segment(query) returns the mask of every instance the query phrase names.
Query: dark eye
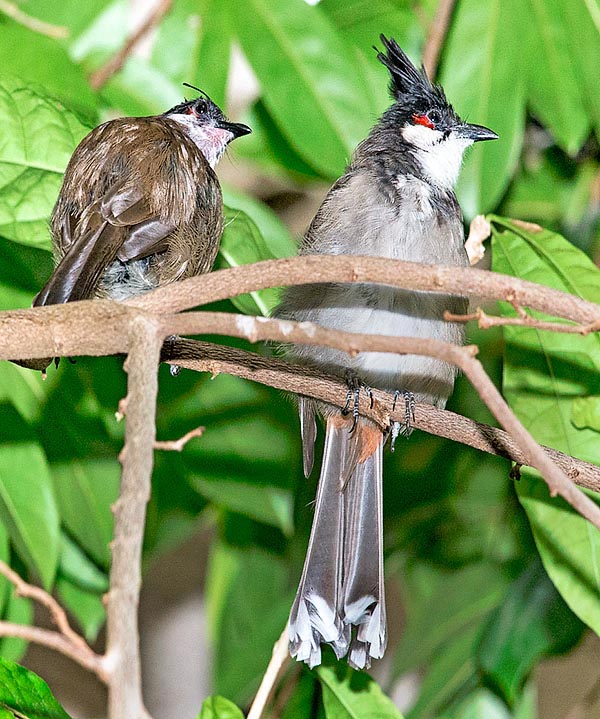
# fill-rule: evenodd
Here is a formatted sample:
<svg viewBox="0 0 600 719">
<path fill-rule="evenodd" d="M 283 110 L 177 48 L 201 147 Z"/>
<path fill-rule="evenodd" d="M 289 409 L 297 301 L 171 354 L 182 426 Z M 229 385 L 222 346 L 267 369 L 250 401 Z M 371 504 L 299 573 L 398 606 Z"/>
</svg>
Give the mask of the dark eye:
<svg viewBox="0 0 600 719">
<path fill-rule="evenodd" d="M 441 121 L 442 119 L 440 111 L 436 109 L 431 109 L 427 114 L 429 118 L 434 125 L 438 125 Z"/>
<path fill-rule="evenodd" d="M 207 112 L 208 111 L 208 107 L 207 103 L 203 100 L 198 100 L 195 105 L 195 110 L 197 114 L 203 114 Z"/>
</svg>

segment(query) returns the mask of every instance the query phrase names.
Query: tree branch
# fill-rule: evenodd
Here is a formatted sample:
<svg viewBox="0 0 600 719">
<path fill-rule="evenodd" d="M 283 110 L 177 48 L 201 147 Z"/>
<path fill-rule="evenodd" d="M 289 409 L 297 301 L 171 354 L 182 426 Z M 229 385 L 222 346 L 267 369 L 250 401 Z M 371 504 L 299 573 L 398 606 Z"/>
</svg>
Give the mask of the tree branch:
<svg viewBox="0 0 600 719">
<path fill-rule="evenodd" d="M 289 641 L 287 622 L 283 631 L 279 638 L 274 645 L 271 658 L 249 711 L 246 719 L 261 719 L 274 691 L 277 684 L 284 671 L 286 666 L 291 660 L 288 647 Z"/>
<path fill-rule="evenodd" d="M 562 333 L 579 334 L 585 336 L 600 329 L 599 321 L 583 324 L 567 324 L 538 319 L 525 313 L 517 304 L 516 308 L 519 313 L 519 317 L 509 317 L 489 315 L 479 306 L 473 313 L 463 314 L 454 314 L 445 310 L 444 315 L 445 321 L 464 323 L 476 320 L 480 329 L 487 329 L 498 326 L 520 326 Z"/>
<path fill-rule="evenodd" d="M 69 37 L 69 31 L 66 27 L 53 25 L 25 13 L 14 3 L 7 0 L 0 0 L 0 13 L 9 17 L 19 24 L 39 34 L 56 39 L 63 39 Z"/>
<path fill-rule="evenodd" d="M 158 0 L 156 6 L 147 18 L 142 24 L 128 39 L 123 47 L 105 64 L 92 73 L 89 79 L 90 85 L 94 90 L 99 90 L 122 68 L 125 62 L 140 41 L 155 27 L 159 24 L 162 19 L 170 10 L 174 0 Z"/>
<path fill-rule="evenodd" d="M 347 385 L 338 378 L 301 365 L 296 365 L 277 359 L 230 347 L 192 340 L 178 340 L 173 344 L 169 343 L 168 357 L 164 355 L 163 360 L 191 370 L 210 373 L 214 376 L 223 373 L 237 376 L 269 386 L 323 401 L 341 408 L 345 405 Z M 494 455 L 503 457 L 520 465 L 528 465 L 528 458 L 518 447 L 507 432 L 425 403 L 417 403 L 412 426 L 423 431 L 452 440 Z M 543 446 L 544 450 L 572 481 L 581 486 L 600 493 L 600 467 L 572 457 L 557 450 Z M 391 411 L 393 395 L 384 391 L 373 389 L 373 406 L 364 394 L 359 399 L 360 413 L 385 428 L 393 421 L 404 421 L 404 408 Z"/>
<path fill-rule="evenodd" d="M 450 23 L 456 0 L 440 0 L 428 36 L 425 48 L 423 54 L 423 64 L 429 77 L 434 79 L 436 75 L 438 63 L 442 48 Z"/>
<path fill-rule="evenodd" d="M 70 658 L 84 668 L 94 673 L 101 681 L 108 682 L 108 675 L 104 662 L 104 658 L 96 654 L 87 646 L 87 650 L 75 644 L 61 633 L 33 626 L 26 626 L 5 621 L 0 621 L 0 636 L 18 638 L 50 648 Z"/>
<path fill-rule="evenodd" d="M 147 502 L 150 497 L 155 435 L 155 415 L 158 386 L 158 370 L 161 342 L 157 323 L 145 317 L 138 317 L 129 327 L 131 346 L 124 367 L 128 375 L 127 420 L 124 446 L 120 456 L 122 474 L 120 495 L 114 507 L 115 523 L 110 576 L 110 589 L 107 595 L 107 648 L 104 662 L 109 670 L 109 719 L 148 719 L 142 696 L 137 615 L 141 582 L 141 559 Z"/>
<path fill-rule="evenodd" d="M 200 426 L 191 430 L 178 439 L 176 440 L 170 440 L 162 441 L 156 440 L 154 443 L 154 450 L 174 451 L 181 452 L 190 440 L 196 437 L 201 437 L 205 431 L 205 427 Z"/>
</svg>

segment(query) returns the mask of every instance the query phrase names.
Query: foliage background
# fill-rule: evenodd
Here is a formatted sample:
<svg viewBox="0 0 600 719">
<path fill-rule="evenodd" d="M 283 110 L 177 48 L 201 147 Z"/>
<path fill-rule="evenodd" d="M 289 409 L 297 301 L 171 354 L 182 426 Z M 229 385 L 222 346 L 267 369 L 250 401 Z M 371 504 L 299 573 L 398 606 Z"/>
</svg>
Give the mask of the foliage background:
<svg viewBox="0 0 600 719">
<path fill-rule="evenodd" d="M 116 114 L 158 114 L 181 100 L 183 80 L 197 85 L 255 130 L 232 149 L 235 173 L 222 171 L 236 183 L 224 186 L 229 220 L 219 260 L 221 267 L 294 252 L 293 236 L 273 211 L 322 192 L 341 174 L 352 150 L 387 104 L 386 75 L 371 48 L 381 32 L 395 37 L 415 60 L 419 58 L 438 3 L 434 0 L 323 0 L 313 7 L 300 0 L 176 0 L 144 52 L 134 54 L 102 90 L 93 91 L 87 78 L 122 46 L 139 9 L 122 0 L 24 0 L 19 7 L 30 16 L 69 28 L 64 40 L 47 38 L 0 13 L 0 309 L 28 306 L 52 269 L 47 222 L 71 151 L 91 126 Z M 386 459 L 385 541 L 392 644 L 376 678 L 387 692 L 404 676 L 417 677 L 415 695 L 402 708 L 409 719 L 490 717 L 528 719 L 538 716 L 535 669 L 542 658 L 573 650 L 586 626 L 600 631 L 598 535 L 581 520 L 548 496 L 544 485 L 525 473 L 516 493 L 505 462 L 417 432 Z M 457 0 L 437 76 L 461 116 L 496 129 L 502 140 L 474 148 L 466 162 L 457 192 L 467 219 L 482 211 L 536 221 L 558 234 L 531 235 L 498 219 L 493 240 L 494 268 L 600 300 L 595 262 L 599 251 L 600 7 L 597 0 Z M 250 700 L 286 618 L 300 570 L 309 531 L 314 484 L 302 478 L 295 409 L 277 392 L 223 375 L 214 380 L 185 371 L 174 381 L 162 368 L 157 423 L 159 437 L 177 437 L 201 423 L 208 431 L 179 454 L 157 454 L 144 557 L 148 566 L 202 528 L 210 541 L 206 594 L 212 642 L 214 691 L 243 706 Z M 123 429 L 113 415 L 126 387 L 120 358 L 81 359 L 49 373 L 48 381 L 5 362 L 0 368 L 0 556 L 59 596 L 92 641 L 102 628 L 112 522 L 110 507 L 116 496 Z M 485 365 L 537 439 L 599 464 L 597 338 L 582 340 L 513 329 L 504 336 L 469 328 L 470 340 L 480 345 Z M 346 717 L 399 716 L 374 685 L 330 665 L 316 672 L 302 671 L 283 716 Z M 464 380 L 459 380 L 450 408 L 482 421 L 492 421 Z M 1 618 L 31 622 L 32 607 L 0 583 Z M 275 292 L 237 299 L 244 312 L 266 313 L 276 300 Z M 22 642 L 1 640 L 0 655 L 11 660 L 23 656 Z M 246 82 L 240 56 L 251 68 L 258 84 Z M 580 697 L 582 714 L 594 710 Z"/>
</svg>

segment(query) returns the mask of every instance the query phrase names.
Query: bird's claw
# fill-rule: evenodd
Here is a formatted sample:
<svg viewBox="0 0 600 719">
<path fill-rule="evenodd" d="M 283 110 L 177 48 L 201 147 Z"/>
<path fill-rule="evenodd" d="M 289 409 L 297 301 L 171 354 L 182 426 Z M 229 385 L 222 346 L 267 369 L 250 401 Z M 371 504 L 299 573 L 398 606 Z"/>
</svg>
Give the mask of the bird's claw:
<svg viewBox="0 0 600 719">
<path fill-rule="evenodd" d="M 415 418 L 415 398 L 413 393 L 409 391 L 405 391 L 395 390 L 392 405 L 392 411 L 395 411 L 397 402 L 400 396 L 403 396 L 405 405 L 404 421 L 403 423 L 396 421 L 392 422 L 391 431 L 390 448 L 393 453 L 395 447 L 395 442 L 400 434 L 407 437 L 412 433 L 412 424 Z"/>
<path fill-rule="evenodd" d="M 349 433 L 353 433 L 356 427 L 359 415 L 360 393 L 362 389 L 370 399 L 370 408 L 373 408 L 373 395 L 370 387 L 360 382 L 354 374 L 347 377 L 348 388 L 346 396 L 346 402 L 341 411 L 344 416 L 348 415 L 351 411 L 353 420 Z"/>
</svg>

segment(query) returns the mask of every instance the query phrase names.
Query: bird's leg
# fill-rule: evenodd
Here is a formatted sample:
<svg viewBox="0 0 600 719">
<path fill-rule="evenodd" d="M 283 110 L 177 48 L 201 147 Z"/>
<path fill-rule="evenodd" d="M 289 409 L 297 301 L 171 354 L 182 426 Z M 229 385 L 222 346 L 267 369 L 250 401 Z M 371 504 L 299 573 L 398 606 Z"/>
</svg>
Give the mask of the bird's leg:
<svg viewBox="0 0 600 719">
<path fill-rule="evenodd" d="M 391 430 L 390 448 L 393 453 L 395 447 L 395 442 L 400 433 L 404 436 L 409 437 L 412 432 L 412 423 L 415 418 L 415 398 L 413 393 L 409 391 L 405 391 L 395 390 L 393 400 L 392 411 L 395 411 L 397 401 L 402 395 L 405 403 L 405 414 L 403 423 L 396 421 L 392 422 Z"/>
<path fill-rule="evenodd" d="M 351 411 L 353 420 L 349 433 L 353 433 L 356 427 L 359 415 L 360 393 L 362 389 L 370 399 L 370 407 L 373 408 L 373 395 L 370 387 L 361 382 L 353 372 L 348 371 L 346 375 L 346 380 L 348 387 L 345 406 L 341 411 L 342 415 L 347 416 Z"/>
</svg>

